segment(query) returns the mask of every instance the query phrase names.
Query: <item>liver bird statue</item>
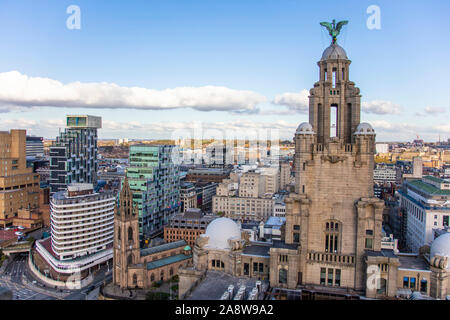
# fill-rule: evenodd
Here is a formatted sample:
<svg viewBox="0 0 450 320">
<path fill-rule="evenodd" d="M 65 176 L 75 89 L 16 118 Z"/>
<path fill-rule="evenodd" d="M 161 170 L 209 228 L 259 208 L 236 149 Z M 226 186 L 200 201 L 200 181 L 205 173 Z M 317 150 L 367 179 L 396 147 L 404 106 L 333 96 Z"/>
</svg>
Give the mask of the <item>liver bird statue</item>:
<svg viewBox="0 0 450 320">
<path fill-rule="evenodd" d="M 347 20 L 341 21 L 336 24 L 336 22 L 334 18 L 331 23 L 325 22 L 320 22 L 320 25 L 325 27 L 328 30 L 329 34 L 332 38 L 332 44 L 335 44 L 337 40 L 338 39 L 336 39 L 340 32 L 340 31 L 344 25 L 348 24 L 348 22 Z"/>
</svg>

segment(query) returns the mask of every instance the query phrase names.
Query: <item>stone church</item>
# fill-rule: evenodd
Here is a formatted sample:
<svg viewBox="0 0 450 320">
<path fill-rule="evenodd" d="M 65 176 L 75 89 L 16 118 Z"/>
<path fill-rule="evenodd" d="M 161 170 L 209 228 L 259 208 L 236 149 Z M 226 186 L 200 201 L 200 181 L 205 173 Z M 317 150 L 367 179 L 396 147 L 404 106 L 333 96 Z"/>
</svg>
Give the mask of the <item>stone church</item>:
<svg viewBox="0 0 450 320">
<path fill-rule="evenodd" d="M 133 202 L 132 193 L 129 186 L 128 179 L 125 177 L 119 197 L 119 202 L 115 209 L 114 230 L 113 265 L 113 283 L 123 289 L 139 288 L 144 289 L 150 288 L 156 282 L 161 281 L 165 281 L 176 275 L 180 267 L 190 262 L 192 259 L 191 249 L 185 240 L 176 241 L 146 248 L 141 248 L 139 240 L 139 217 L 137 204 Z"/>
</svg>

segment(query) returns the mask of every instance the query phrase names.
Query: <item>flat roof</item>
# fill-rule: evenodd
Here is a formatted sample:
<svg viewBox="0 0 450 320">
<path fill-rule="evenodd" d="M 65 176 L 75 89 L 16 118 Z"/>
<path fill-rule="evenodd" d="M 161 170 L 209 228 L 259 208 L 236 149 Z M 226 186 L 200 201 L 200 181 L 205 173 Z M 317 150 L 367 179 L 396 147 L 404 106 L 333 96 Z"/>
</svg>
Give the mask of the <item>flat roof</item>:
<svg viewBox="0 0 450 320">
<path fill-rule="evenodd" d="M 187 300 L 220 300 L 225 291 L 227 291 L 229 285 L 234 285 L 234 294 L 236 294 L 238 290 L 241 285 L 246 285 L 246 296 L 248 297 L 252 290 L 256 285 L 258 279 L 254 278 L 244 277 L 236 277 L 221 271 L 214 271 L 210 270 L 206 272 L 206 276 L 186 299 Z M 264 283 L 268 284 L 267 281 L 261 281 L 264 286 Z"/>
<path fill-rule="evenodd" d="M 412 181 L 407 181 L 407 185 L 410 185 L 419 189 L 424 192 L 429 194 L 430 195 L 450 195 L 450 190 L 440 189 L 430 184 L 426 183 L 421 180 L 410 180 Z"/>
<path fill-rule="evenodd" d="M 243 250 L 243 254 L 248 255 L 261 256 L 270 257 L 269 250 L 270 252 L 271 243 L 258 243 L 250 242 L 250 245 L 244 247 Z"/>
<path fill-rule="evenodd" d="M 399 254 L 398 256 L 400 264 L 399 268 L 411 269 L 426 270 L 430 270 L 429 266 L 427 262 L 424 258 L 420 257 L 417 255 L 403 255 Z"/>
</svg>

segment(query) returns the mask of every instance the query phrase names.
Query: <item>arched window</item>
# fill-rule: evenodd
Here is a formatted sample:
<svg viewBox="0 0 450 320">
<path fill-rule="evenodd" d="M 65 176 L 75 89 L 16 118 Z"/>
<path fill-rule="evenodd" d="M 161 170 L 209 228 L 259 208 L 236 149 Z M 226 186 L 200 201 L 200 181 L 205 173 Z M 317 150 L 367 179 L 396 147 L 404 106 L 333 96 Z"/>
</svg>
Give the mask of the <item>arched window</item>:
<svg viewBox="0 0 450 320">
<path fill-rule="evenodd" d="M 137 275 L 135 274 L 133 274 L 133 284 L 136 285 L 137 285 Z"/>
<path fill-rule="evenodd" d="M 128 230 L 128 241 L 131 242 L 133 241 L 133 231 L 132 227 L 129 227 Z"/>
<path fill-rule="evenodd" d="M 150 281 L 153 282 L 155 281 L 155 276 L 153 272 L 150 277 Z"/>
<path fill-rule="evenodd" d="M 286 284 L 287 282 L 287 269 L 283 268 L 282 267 L 279 271 L 279 283 L 282 284 Z"/>
<path fill-rule="evenodd" d="M 169 271 L 169 275 L 172 276 L 173 274 L 173 268 L 171 267 Z"/>
<path fill-rule="evenodd" d="M 326 222 L 325 223 L 325 241 L 324 246 L 325 252 L 334 253 L 336 253 L 340 251 L 339 244 L 340 234 L 342 227 L 342 226 L 338 221 L 334 220 L 330 220 Z"/>
<path fill-rule="evenodd" d="M 160 280 L 163 281 L 164 279 L 164 270 L 161 270 L 160 276 Z"/>
<path fill-rule="evenodd" d="M 128 261 L 127 259 L 128 265 L 131 265 L 133 260 L 132 258 L 132 254 L 131 253 L 128 257 Z"/>
</svg>

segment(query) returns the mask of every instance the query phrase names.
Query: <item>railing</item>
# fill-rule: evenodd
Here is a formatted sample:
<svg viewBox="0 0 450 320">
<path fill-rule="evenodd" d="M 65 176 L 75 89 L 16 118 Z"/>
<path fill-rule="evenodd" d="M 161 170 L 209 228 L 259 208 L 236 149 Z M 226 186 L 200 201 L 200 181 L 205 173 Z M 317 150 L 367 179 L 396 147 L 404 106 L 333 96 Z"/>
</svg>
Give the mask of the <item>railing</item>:
<svg viewBox="0 0 450 320">
<path fill-rule="evenodd" d="M 315 262 L 326 263 L 337 264 L 350 265 L 354 265 L 355 263 L 355 256 L 353 255 L 345 255 L 336 253 L 332 253 L 320 252 L 309 251 L 308 254 L 308 261 Z"/>
</svg>

